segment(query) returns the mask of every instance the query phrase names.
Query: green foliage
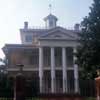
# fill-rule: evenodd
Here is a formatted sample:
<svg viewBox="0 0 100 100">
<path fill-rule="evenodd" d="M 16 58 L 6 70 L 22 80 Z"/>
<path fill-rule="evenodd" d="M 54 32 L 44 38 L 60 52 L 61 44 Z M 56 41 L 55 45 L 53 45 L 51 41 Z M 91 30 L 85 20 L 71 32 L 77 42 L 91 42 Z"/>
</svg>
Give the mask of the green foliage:
<svg viewBox="0 0 100 100">
<path fill-rule="evenodd" d="M 13 98 L 0 98 L 0 100 L 13 100 Z"/>
<path fill-rule="evenodd" d="M 4 65 L 6 65 L 7 61 L 7 59 L 5 58 L 1 59 L 3 58 L 0 58 L 0 62 Z M 0 65 L 1 65 L 1 64 L 0 63 Z"/>
<path fill-rule="evenodd" d="M 96 76 L 96 70 L 99 65 L 100 67 L 100 0 L 94 0 L 94 1 L 91 7 L 90 8 L 91 11 L 87 17 L 85 17 L 81 23 L 82 31 L 80 35 L 81 38 L 80 39 L 81 46 L 78 48 L 78 52 L 77 57 L 78 57 L 78 61 L 77 61 L 80 67 L 81 66 L 83 68 L 83 72 L 81 73 L 83 78 L 95 78 Z"/>
<path fill-rule="evenodd" d="M 86 100 L 96 100 L 96 98 L 90 97 L 88 98 L 84 99 Z"/>
<path fill-rule="evenodd" d="M 8 79 L 6 75 L 5 74 L 1 74 L 3 75 L 0 75 L 0 97 L 6 97 L 4 98 L 8 97 L 6 98 L 13 97 L 13 84 L 11 84 L 15 81 L 11 80 L 11 78 Z"/>
</svg>

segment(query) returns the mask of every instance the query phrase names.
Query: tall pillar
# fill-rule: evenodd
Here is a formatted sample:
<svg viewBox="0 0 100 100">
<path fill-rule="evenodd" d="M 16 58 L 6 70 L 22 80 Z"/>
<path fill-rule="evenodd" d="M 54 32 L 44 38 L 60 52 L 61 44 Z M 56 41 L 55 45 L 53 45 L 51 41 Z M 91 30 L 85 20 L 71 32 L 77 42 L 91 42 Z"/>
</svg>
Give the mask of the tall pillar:
<svg viewBox="0 0 100 100">
<path fill-rule="evenodd" d="M 67 70 L 66 57 L 66 48 L 63 47 L 62 50 L 62 61 L 63 73 L 63 93 L 66 93 L 68 89 L 67 86 L 67 73 L 65 72 L 67 72 L 66 68 Z"/>
<path fill-rule="evenodd" d="M 40 93 L 44 92 L 43 91 L 43 48 L 41 46 L 39 49 L 39 75 L 40 83 L 39 81 L 40 89 Z"/>
<path fill-rule="evenodd" d="M 74 67 L 74 81 L 75 93 L 79 93 L 79 81 L 78 78 L 79 80 L 78 71 L 78 65 L 76 64 L 77 56 L 76 58 L 75 54 L 77 51 L 75 47 L 73 49 L 74 56 L 73 54 Z"/>
<path fill-rule="evenodd" d="M 55 91 L 55 62 L 54 49 L 55 48 L 51 47 L 51 92 L 54 93 Z"/>
</svg>

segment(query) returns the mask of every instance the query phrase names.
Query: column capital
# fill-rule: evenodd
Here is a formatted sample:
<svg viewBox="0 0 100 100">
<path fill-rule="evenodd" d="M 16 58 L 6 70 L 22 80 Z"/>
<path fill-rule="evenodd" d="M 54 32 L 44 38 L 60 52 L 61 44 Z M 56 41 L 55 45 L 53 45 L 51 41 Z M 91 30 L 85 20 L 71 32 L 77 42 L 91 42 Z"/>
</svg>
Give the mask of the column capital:
<svg viewBox="0 0 100 100">
<path fill-rule="evenodd" d="M 66 46 L 62 46 L 61 48 L 68 48 Z"/>
<path fill-rule="evenodd" d="M 54 49 L 56 47 L 51 47 L 49 48 Z"/>
<path fill-rule="evenodd" d="M 73 47 L 73 52 L 76 53 L 77 53 L 77 47 Z"/>
<path fill-rule="evenodd" d="M 73 56 L 74 64 L 75 64 L 77 59 L 76 55 L 77 51 L 77 47 L 74 47 L 73 50 Z"/>
</svg>

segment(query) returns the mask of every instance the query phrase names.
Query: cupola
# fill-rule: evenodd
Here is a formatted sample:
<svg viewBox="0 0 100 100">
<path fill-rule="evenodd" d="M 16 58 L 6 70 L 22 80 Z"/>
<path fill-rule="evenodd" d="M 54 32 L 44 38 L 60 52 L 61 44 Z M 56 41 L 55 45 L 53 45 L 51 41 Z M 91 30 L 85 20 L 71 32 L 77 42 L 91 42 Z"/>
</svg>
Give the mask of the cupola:
<svg viewBox="0 0 100 100">
<path fill-rule="evenodd" d="M 51 14 L 48 15 L 48 16 L 44 18 L 46 28 L 48 29 L 55 28 L 57 25 L 57 19 L 58 21 L 57 17 Z"/>
</svg>

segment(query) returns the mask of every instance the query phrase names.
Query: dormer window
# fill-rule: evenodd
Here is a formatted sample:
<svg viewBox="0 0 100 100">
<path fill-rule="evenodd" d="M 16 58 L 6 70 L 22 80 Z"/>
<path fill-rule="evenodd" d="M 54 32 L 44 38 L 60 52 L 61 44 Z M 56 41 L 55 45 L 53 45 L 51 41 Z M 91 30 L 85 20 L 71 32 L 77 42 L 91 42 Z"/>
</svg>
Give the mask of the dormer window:
<svg viewBox="0 0 100 100">
<path fill-rule="evenodd" d="M 31 36 L 33 35 L 26 35 L 25 37 L 25 41 L 28 42 L 32 42 L 33 37 Z"/>
</svg>

